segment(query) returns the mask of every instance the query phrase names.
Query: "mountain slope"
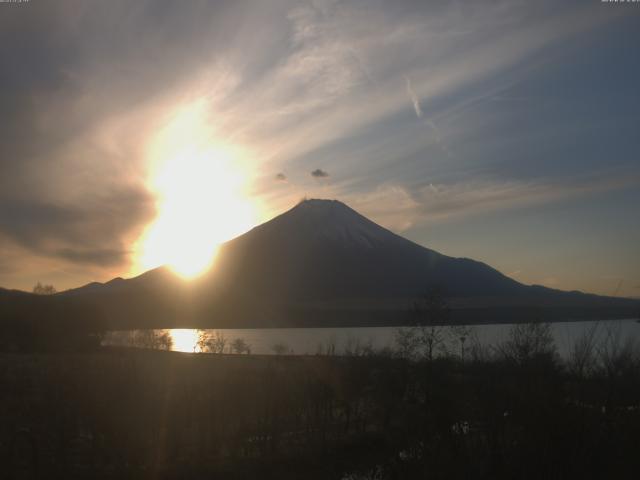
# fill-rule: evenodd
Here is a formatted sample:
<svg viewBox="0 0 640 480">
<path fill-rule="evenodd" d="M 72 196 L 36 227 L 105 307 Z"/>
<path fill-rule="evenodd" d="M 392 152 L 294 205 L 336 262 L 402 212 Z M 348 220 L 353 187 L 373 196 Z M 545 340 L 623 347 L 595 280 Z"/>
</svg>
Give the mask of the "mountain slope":
<svg viewBox="0 0 640 480">
<path fill-rule="evenodd" d="M 452 296 L 499 295 L 511 295 L 522 293 L 523 286 L 486 265 L 472 260 L 448 257 L 416 244 L 377 225 L 338 201 L 320 200 L 306 200 L 287 212 L 224 245 L 221 250 L 218 267 L 223 274 L 220 281 L 232 285 L 242 284 L 250 287 L 256 295 L 271 296 L 304 300 L 325 300 L 335 298 L 414 297 L 423 293 L 429 286 L 440 285 Z"/>
</svg>

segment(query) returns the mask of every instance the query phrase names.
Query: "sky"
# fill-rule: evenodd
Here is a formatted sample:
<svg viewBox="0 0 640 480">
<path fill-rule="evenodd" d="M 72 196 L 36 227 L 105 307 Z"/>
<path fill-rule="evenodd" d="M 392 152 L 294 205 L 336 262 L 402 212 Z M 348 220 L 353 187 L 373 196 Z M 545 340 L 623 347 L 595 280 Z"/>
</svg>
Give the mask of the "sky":
<svg viewBox="0 0 640 480">
<path fill-rule="evenodd" d="M 32 1 L 0 4 L 0 277 L 1 287 L 30 290 L 37 281 L 55 285 L 58 290 L 140 273 L 159 264 L 181 261 L 186 271 L 218 244 L 294 206 L 302 198 L 336 198 L 394 232 L 444 254 L 477 259 L 524 283 L 613 295 L 640 297 L 640 54 L 640 2 L 612 3 L 595 0 L 569 1 L 242 1 Z"/>
</svg>

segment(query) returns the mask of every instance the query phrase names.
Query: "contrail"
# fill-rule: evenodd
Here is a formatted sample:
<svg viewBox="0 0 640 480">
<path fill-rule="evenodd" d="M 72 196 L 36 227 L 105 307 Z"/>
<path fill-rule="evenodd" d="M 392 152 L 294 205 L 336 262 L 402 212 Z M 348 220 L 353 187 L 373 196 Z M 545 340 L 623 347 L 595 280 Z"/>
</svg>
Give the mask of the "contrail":
<svg viewBox="0 0 640 480">
<path fill-rule="evenodd" d="M 417 95 L 411 86 L 411 82 L 408 76 L 404 76 L 406 83 L 407 92 L 413 105 L 416 114 L 418 118 L 422 118 L 423 114 L 421 106 Z"/>
<path fill-rule="evenodd" d="M 423 119 L 424 115 L 419 99 L 411 84 L 410 78 L 405 75 L 404 77 L 406 84 L 407 92 L 413 105 L 416 114 L 419 119 Z M 439 129 L 431 118 L 426 118 L 426 122 L 430 128 L 434 131 L 437 144 L 445 153 L 448 157 L 453 158 L 453 154 L 445 143 Z"/>
</svg>

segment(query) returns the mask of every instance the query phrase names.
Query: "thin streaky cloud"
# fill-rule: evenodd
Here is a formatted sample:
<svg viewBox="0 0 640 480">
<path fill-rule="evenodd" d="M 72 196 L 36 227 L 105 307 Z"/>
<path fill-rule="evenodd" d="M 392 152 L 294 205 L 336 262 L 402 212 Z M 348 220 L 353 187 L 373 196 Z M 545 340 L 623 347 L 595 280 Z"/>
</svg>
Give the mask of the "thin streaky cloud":
<svg viewBox="0 0 640 480">
<path fill-rule="evenodd" d="M 621 189 L 640 186 L 640 177 L 631 176 L 602 179 L 590 178 L 579 178 L 571 182 L 543 181 L 533 182 L 490 180 L 479 180 L 450 184 L 436 184 L 430 183 L 422 187 L 411 189 L 398 185 L 388 185 L 364 194 L 346 195 L 350 202 L 362 211 L 392 230 L 402 231 L 415 226 L 440 223 L 493 212 L 519 209 Z"/>
<path fill-rule="evenodd" d="M 405 76 L 406 85 L 406 89 L 412 104 L 417 117 L 422 119 L 423 113 L 419 98 L 415 92 L 412 87 L 410 78 L 407 76 Z"/>
<path fill-rule="evenodd" d="M 175 113 L 192 102 L 203 102 L 214 141 L 242 148 L 251 198 L 265 206 L 265 218 L 282 211 L 303 194 L 338 197 L 400 231 L 414 225 L 443 222 L 530 205 L 542 205 L 626 188 L 621 181 L 599 189 L 591 182 L 583 189 L 569 179 L 610 166 L 613 161 L 637 169 L 637 145 L 617 134 L 599 133 L 604 111 L 610 124 L 623 126 L 636 118 L 614 101 L 621 80 L 638 78 L 623 49 L 617 47 L 609 65 L 591 65 L 626 73 L 612 78 L 618 88 L 603 91 L 594 76 L 576 70 L 581 62 L 602 62 L 594 55 L 633 13 L 586 2 L 488 2 L 474 3 L 410 2 L 400 7 L 382 2 L 365 9 L 357 2 L 251 2 L 251 9 L 244 4 L 144 2 L 134 12 L 127 1 L 69 3 L 63 0 L 54 5 L 41 1 L 1 18 L 0 39 L 12 47 L 0 50 L 2 64 L 18 66 L 3 73 L 0 97 L 3 113 L 0 123 L 7 140 L 0 144 L 0 271 L 0 284 L 23 284 L 35 269 L 74 272 L 63 279 L 61 287 L 93 280 L 125 269 L 132 245 L 154 216 L 155 197 L 149 187 L 149 143 Z M 521 157 L 528 153 L 519 140 L 533 132 L 541 138 L 533 148 L 564 136 L 576 141 L 540 153 L 540 159 L 558 164 L 561 176 L 542 167 L 532 174 Z M 567 102 L 561 75 L 608 101 L 604 110 L 592 96 L 571 99 L 583 109 L 557 123 L 557 111 Z M 593 148 L 581 147 L 590 128 L 598 132 L 602 159 L 588 158 Z M 542 121 L 528 119 L 543 104 L 551 114 Z M 557 76 L 552 89 L 540 82 L 545 73 Z M 526 118 L 514 117 L 516 109 L 527 106 Z M 308 175 L 316 168 L 332 177 Z M 629 95 L 626 105 L 633 108 L 636 96 Z"/>
</svg>

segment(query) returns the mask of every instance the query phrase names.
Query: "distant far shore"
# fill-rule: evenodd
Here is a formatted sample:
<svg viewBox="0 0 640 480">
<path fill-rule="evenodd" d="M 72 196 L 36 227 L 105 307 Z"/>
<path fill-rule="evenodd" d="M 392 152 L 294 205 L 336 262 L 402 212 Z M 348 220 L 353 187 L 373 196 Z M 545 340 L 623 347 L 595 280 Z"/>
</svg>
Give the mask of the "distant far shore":
<svg viewBox="0 0 640 480">
<path fill-rule="evenodd" d="M 422 323 L 411 311 L 348 309 L 301 309 L 294 311 L 290 311 L 281 318 L 250 320 L 231 319 L 227 320 L 213 319 L 209 321 L 143 321 L 128 325 L 120 324 L 109 329 L 167 328 L 222 329 L 302 328 L 310 328 L 397 327 L 412 326 Z M 604 308 L 590 307 L 559 307 L 537 308 L 511 307 L 485 308 L 451 309 L 449 321 L 443 322 L 434 321 L 429 323 L 435 326 L 508 324 L 538 322 L 555 323 L 560 322 L 631 320 L 640 319 L 639 309 L 627 307 Z"/>
</svg>

